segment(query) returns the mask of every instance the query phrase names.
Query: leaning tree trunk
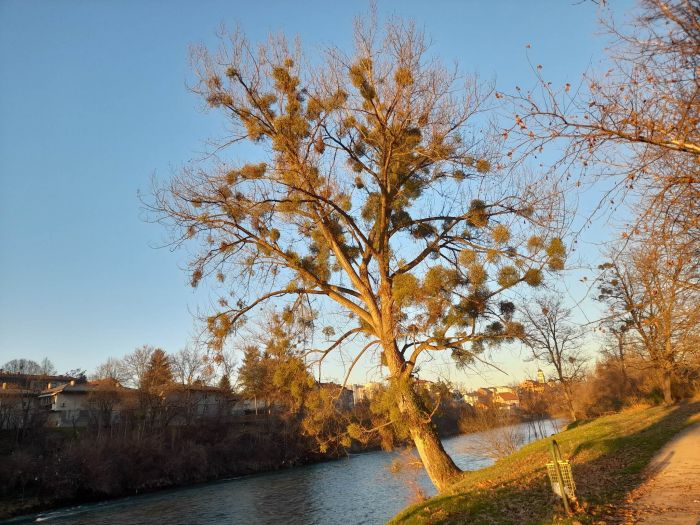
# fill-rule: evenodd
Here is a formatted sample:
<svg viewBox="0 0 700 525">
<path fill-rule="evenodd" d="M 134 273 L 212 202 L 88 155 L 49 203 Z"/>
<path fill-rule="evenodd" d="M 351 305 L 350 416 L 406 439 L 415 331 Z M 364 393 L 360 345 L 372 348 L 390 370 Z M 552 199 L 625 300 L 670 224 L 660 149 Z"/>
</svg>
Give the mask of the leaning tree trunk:
<svg viewBox="0 0 700 525">
<path fill-rule="evenodd" d="M 430 419 L 430 415 L 423 409 L 410 379 L 406 378 L 400 381 L 397 401 L 401 414 L 405 416 L 409 431 L 428 476 L 439 491 L 446 489 L 457 477 L 461 472 L 444 448 L 435 428 Z"/>
<path fill-rule="evenodd" d="M 394 327 L 390 283 L 384 282 L 381 291 L 381 312 L 383 320 L 380 337 L 385 360 L 390 372 L 390 381 L 394 383 L 396 395 L 395 403 L 404 419 L 403 423 L 407 425 L 410 435 L 413 440 L 423 465 L 431 481 L 439 491 L 446 489 L 461 474 L 461 470 L 457 467 L 445 450 L 435 428 L 432 423 L 430 414 L 423 406 L 416 392 L 404 359 L 398 348 L 394 333 Z"/>
<path fill-rule="evenodd" d="M 441 491 L 448 487 L 459 475 L 461 471 L 455 464 L 444 448 L 431 419 L 429 412 L 424 409 L 420 399 L 415 391 L 412 379 L 406 375 L 402 360 L 394 342 L 383 346 L 387 364 L 391 373 L 390 381 L 394 383 L 396 396 L 394 400 L 413 440 L 423 465 L 436 488 Z"/>
</svg>

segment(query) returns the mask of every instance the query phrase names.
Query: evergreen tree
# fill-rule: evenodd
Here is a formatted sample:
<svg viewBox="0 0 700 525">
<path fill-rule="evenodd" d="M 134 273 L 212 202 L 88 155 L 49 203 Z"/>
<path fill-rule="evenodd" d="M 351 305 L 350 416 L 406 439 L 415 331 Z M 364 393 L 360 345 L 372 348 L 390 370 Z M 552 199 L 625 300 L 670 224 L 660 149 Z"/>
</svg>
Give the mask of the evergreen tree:
<svg viewBox="0 0 700 525">
<path fill-rule="evenodd" d="M 142 388 L 147 391 L 155 393 L 160 392 L 173 383 L 173 375 L 170 360 L 165 352 L 161 348 L 156 348 L 151 354 L 149 363 L 144 375 Z"/>
<path fill-rule="evenodd" d="M 279 316 L 274 315 L 268 324 L 263 349 L 251 345 L 245 348 L 243 360 L 238 377 L 245 396 L 259 400 L 264 400 L 269 409 L 273 405 L 283 409 L 287 413 L 295 415 L 301 411 L 307 393 L 315 383 L 304 362 L 302 354 L 296 347 L 288 332 L 288 328 Z"/>
<path fill-rule="evenodd" d="M 219 388 L 229 393 L 233 391 L 229 376 L 225 373 L 220 379 L 218 385 Z"/>
</svg>

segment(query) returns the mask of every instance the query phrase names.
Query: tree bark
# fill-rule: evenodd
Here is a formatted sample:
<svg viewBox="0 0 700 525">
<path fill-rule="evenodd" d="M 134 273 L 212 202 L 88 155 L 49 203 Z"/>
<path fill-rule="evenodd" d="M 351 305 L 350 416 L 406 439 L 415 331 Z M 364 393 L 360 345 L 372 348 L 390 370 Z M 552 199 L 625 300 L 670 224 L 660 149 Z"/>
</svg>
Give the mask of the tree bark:
<svg viewBox="0 0 700 525">
<path fill-rule="evenodd" d="M 573 421 L 577 421 L 577 417 L 576 412 L 574 407 L 571 393 L 568 384 L 563 383 L 563 387 L 565 399 L 571 417 Z"/>
<path fill-rule="evenodd" d="M 461 472 L 444 448 L 435 428 L 430 420 L 430 416 L 423 408 L 410 378 L 406 378 L 400 382 L 397 401 L 400 413 L 405 416 L 409 431 L 428 476 L 439 491 L 444 490 L 455 481 Z"/>
<path fill-rule="evenodd" d="M 674 401 L 672 393 L 672 385 L 671 372 L 668 368 L 664 368 L 662 375 L 662 390 L 664 398 L 664 403 L 667 405 L 671 405 Z"/>
<path fill-rule="evenodd" d="M 626 394 L 628 392 L 633 392 L 636 390 L 633 385 L 629 377 L 627 372 L 627 368 L 625 363 L 624 340 L 624 332 L 617 334 L 618 346 L 618 356 L 620 367 L 620 369 L 623 379 L 624 390 Z"/>
<path fill-rule="evenodd" d="M 382 294 L 381 311 L 383 319 L 381 337 L 384 354 L 391 375 L 389 379 L 397 388 L 395 401 L 413 440 L 424 468 L 435 487 L 440 491 L 445 490 L 462 472 L 445 450 L 430 417 L 430 413 L 425 410 L 420 399 L 414 389 L 414 384 L 409 372 L 406 368 L 406 363 L 398 348 L 394 335 L 393 316 L 391 298 L 391 284 L 387 281 L 382 286 L 381 290 Z"/>
</svg>

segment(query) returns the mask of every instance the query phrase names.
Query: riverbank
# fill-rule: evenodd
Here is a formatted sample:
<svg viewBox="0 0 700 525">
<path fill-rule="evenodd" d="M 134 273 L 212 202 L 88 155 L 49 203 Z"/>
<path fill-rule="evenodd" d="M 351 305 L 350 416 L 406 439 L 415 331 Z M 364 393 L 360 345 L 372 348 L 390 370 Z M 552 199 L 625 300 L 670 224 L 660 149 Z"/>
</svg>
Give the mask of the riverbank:
<svg viewBox="0 0 700 525">
<path fill-rule="evenodd" d="M 118 493 L 111 495 L 96 495 L 89 497 L 84 496 L 58 499 L 49 499 L 33 496 L 16 500 L 10 500 L 0 501 L 0 524 L 6 520 L 20 516 L 46 512 L 73 506 L 112 502 L 135 496 L 150 495 L 180 489 L 194 488 L 212 483 L 228 481 L 227 480 L 268 473 L 311 465 L 328 461 L 333 461 L 340 458 L 324 458 L 290 464 L 244 469 L 239 472 L 231 471 L 228 476 L 208 478 L 192 482 L 176 483 L 167 483 L 131 493 Z"/>
<path fill-rule="evenodd" d="M 313 451 L 313 444 L 295 431 L 291 432 L 273 418 L 254 417 L 238 429 L 225 425 L 201 426 L 194 428 L 174 428 L 148 435 L 128 434 L 124 437 L 119 434 L 94 436 L 86 429 L 77 432 L 72 429 L 45 429 L 37 432 L 19 449 L 15 449 L 14 435 L 0 436 L 0 460 L 5 468 L 0 473 L 0 519 L 76 505 L 110 501 L 131 496 L 154 493 L 175 488 L 191 487 L 230 478 L 276 471 L 335 460 L 346 456 L 341 453 L 319 453 Z M 366 444 L 353 443 L 348 452 L 355 454 L 380 450 L 379 441 Z M 442 438 L 458 435 L 459 425 L 442 422 L 440 427 Z"/>
<path fill-rule="evenodd" d="M 157 525 L 163 523 L 186 523 L 190 525 L 218 525 L 222 523 L 253 523 L 257 525 L 277 525 L 281 523 L 297 523 L 302 515 L 304 523 L 311 525 L 351 524 L 356 525 L 374 525 L 385 523 L 422 494 L 433 495 L 435 490 L 424 470 L 418 466 L 414 452 L 409 450 L 377 451 L 351 455 L 342 459 L 208 483 L 96 503 L 65 507 L 45 512 L 20 516 L 8 522 L 14 525 L 29 525 L 38 521 L 48 521 L 56 525 L 111 525 L 115 523 L 128 523 L 132 525 Z M 494 459 L 477 452 L 492 431 L 455 436 L 444 440 L 445 449 L 463 470 L 481 469 L 492 464 Z M 526 443 L 534 437 L 525 423 L 503 428 L 518 433 Z M 556 430 L 559 421 L 544 421 L 542 425 L 547 435 Z"/>
<path fill-rule="evenodd" d="M 579 505 L 569 522 L 592 523 L 613 519 L 621 513 L 629 494 L 643 483 L 647 476 L 645 468 L 660 449 L 682 430 L 700 420 L 700 400 L 674 406 L 630 409 L 620 413 L 573 424 L 566 430 L 556 435 L 565 459 L 570 459 L 577 490 Z M 546 477 L 545 465 L 549 459 L 549 440 L 545 439 L 527 445 L 519 451 L 482 470 L 464 473 L 462 479 L 446 491 L 422 503 L 409 507 L 396 516 L 390 524 L 414 524 L 549 523 L 564 518 L 561 506 L 552 494 Z"/>
<path fill-rule="evenodd" d="M 36 429 L 18 445 L 11 433 L 0 435 L 0 458 L 4 467 L 0 471 L 0 520 L 26 513 L 43 511 L 64 506 L 103 501 L 245 475 L 292 467 L 330 459 L 331 455 L 314 453 L 310 442 L 275 418 L 252 418 L 235 425 L 213 422 L 195 427 L 172 427 L 141 432 L 136 429 L 115 429 L 111 432 L 98 434 L 89 429 Z"/>
</svg>

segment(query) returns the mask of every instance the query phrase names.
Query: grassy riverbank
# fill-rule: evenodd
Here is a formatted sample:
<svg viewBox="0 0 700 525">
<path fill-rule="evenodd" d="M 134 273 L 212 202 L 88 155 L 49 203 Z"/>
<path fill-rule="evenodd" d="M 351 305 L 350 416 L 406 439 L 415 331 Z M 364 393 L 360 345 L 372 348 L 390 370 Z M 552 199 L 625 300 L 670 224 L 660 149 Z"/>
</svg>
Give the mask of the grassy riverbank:
<svg viewBox="0 0 700 525">
<path fill-rule="evenodd" d="M 700 421 L 700 402 L 696 401 L 670 407 L 638 408 L 588 421 L 579 422 L 556 436 L 564 456 L 571 460 L 580 505 L 576 515 L 565 522 L 595 523 L 616 513 L 625 501 L 627 494 L 643 481 L 643 470 L 657 451 L 676 434 L 692 423 Z M 562 519 L 563 512 L 551 493 L 544 466 L 549 459 L 549 440 L 545 439 L 530 444 L 514 454 L 483 470 L 465 473 L 460 481 L 440 495 L 406 509 L 392 520 L 391 524 L 526 524 L 545 524 Z"/>
</svg>

